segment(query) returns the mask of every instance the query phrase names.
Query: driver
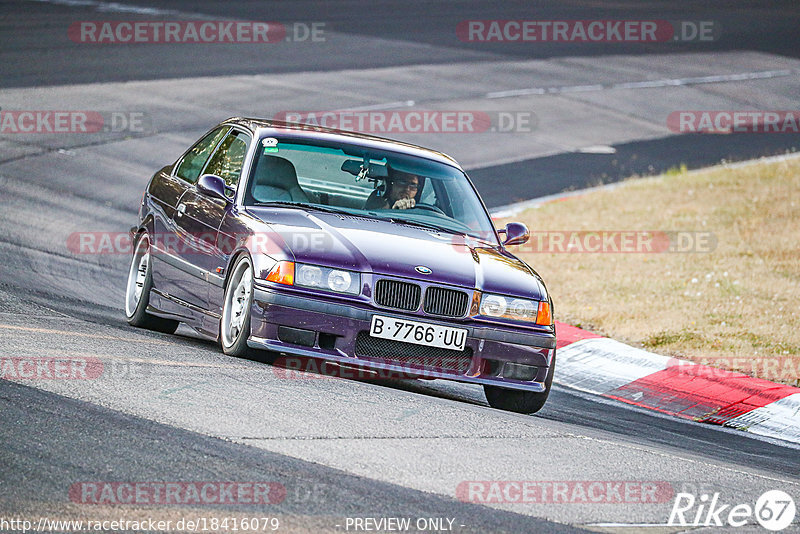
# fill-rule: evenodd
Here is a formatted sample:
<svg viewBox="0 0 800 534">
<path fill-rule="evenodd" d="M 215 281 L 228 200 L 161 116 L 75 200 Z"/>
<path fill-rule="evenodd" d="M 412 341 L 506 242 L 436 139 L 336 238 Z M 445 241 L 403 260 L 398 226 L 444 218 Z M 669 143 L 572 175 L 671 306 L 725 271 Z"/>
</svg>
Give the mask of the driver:
<svg viewBox="0 0 800 534">
<path fill-rule="evenodd" d="M 415 207 L 415 197 L 417 194 L 420 183 L 419 176 L 394 169 L 390 169 L 389 177 L 387 179 L 387 189 L 385 195 L 380 198 L 382 205 L 375 206 L 371 209 L 407 209 Z"/>
</svg>

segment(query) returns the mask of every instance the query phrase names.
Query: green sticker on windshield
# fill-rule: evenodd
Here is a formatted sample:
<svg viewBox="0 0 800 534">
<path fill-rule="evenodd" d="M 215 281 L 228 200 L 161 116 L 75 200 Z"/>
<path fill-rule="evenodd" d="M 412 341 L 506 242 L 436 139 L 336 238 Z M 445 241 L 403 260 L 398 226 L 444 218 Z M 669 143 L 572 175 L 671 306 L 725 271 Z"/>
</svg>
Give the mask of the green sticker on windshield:
<svg viewBox="0 0 800 534">
<path fill-rule="evenodd" d="M 269 137 L 262 140 L 262 144 L 264 147 L 264 154 L 271 153 L 278 153 L 278 140 L 275 138 Z"/>
</svg>

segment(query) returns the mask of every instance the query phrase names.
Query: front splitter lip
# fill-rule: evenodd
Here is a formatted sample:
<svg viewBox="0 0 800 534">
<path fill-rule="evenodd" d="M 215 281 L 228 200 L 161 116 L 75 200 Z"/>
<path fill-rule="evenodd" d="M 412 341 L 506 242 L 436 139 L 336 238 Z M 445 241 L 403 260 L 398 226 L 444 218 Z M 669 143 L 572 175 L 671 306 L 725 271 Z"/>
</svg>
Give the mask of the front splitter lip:
<svg viewBox="0 0 800 534">
<path fill-rule="evenodd" d="M 307 349 L 259 337 L 251 336 L 247 343 L 250 348 L 259 349 L 313 358 L 340 363 L 349 367 L 357 367 L 370 370 L 379 370 L 399 373 L 401 375 L 415 374 L 427 378 L 443 379 L 457 382 L 496 386 L 508 389 L 521 390 L 541 393 L 546 390 L 544 383 L 538 382 L 521 383 L 475 376 L 453 374 L 425 369 L 416 369 L 410 366 L 397 365 L 365 359 L 350 357 L 340 351 L 336 354 L 332 353 Z"/>
</svg>

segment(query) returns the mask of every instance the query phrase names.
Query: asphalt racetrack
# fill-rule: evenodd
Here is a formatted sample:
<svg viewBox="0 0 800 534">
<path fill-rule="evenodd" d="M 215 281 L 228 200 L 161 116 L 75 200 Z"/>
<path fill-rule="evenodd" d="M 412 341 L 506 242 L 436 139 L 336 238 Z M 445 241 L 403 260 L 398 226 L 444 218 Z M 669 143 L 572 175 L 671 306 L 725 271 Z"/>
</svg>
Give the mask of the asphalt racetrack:
<svg viewBox="0 0 800 534">
<path fill-rule="evenodd" d="M 695 527 L 666 526 L 678 493 L 717 495 L 720 505 L 754 504 L 765 491 L 779 489 L 800 499 L 799 448 L 733 431 L 669 418 L 556 386 L 544 410 L 530 417 L 489 409 L 481 388 L 439 381 L 372 381 L 290 375 L 262 362 L 230 358 L 185 327 L 169 336 L 128 327 L 122 308 L 129 254 L 76 254 L 67 243 L 77 232 L 124 232 L 134 224 L 144 185 L 155 170 L 171 161 L 213 124 L 233 115 L 272 117 L 288 113 L 331 110 L 470 112 L 489 121 L 475 129 L 375 132 L 448 152 L 464 165 L 490 208 L 639 174 L 784 153 L 800 148 L 798 133 L 693 133 L 676 129 L 669 115 L 680 111 L 796 110 L 800 91 L 800 6 L 795 2 L 722 2 L 706 8 L 697 2 L 393 2 L 231 2 L 51 0 L 0 3 L 0 111 L 80 110 L 104 117 L 97 131 L 25 132 L 3 121 L 0 139 L 0 357 L 84 357 L 102 361 L 104 373 L 93 380 L 0 380 L 0 532 L 20 531 L 1 521 L 157 519 L 173 523 L 189 518 L 278 518 L 278 532 L 398 531 L 387 518 L 410 518 L 409 532 L 681 532 Z M 468 42 L 458 38 L 462 21 L 516 19 L 710 22 L 710 40 L 647 42 Z M 69 29 L 88 21 L 279 21 L 288 31 L 277 43 L 88 43 Z M 96 504 L 87 489 L 123 484 L 191 483 L 272 483 L 273 499 L 268 503 L 146 502 Z M 538 501 L 463 490 L 477 480 L 486 489 L 524 480 L 552 489 L 566 483 L 569 498 Z M 764 532 L 752 516 L 737 532 Z M 604 491 L 596 500 L 580 495 L 592 484 Z M 800 532 L 798 519 L 783 532 Z M 318 39 L 302 37 L 314 27 Z"/>
</svg>

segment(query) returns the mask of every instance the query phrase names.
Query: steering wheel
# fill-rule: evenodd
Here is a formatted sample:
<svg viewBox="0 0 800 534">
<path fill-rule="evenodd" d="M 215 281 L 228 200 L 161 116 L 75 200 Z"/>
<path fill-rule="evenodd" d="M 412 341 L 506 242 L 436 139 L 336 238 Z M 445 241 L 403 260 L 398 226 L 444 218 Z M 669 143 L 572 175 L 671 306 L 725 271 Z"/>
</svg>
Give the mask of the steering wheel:
<svg viewBox="0 0 800 534">
<path fill-rule="evenodd" d="M 419 208 L 427 210 L 436 212 L 443 215 L 447 216 L 445 212 L 438 207 L 434 205 L 425 203 L 416 203 L 413 208 Z"/>
</svg>

